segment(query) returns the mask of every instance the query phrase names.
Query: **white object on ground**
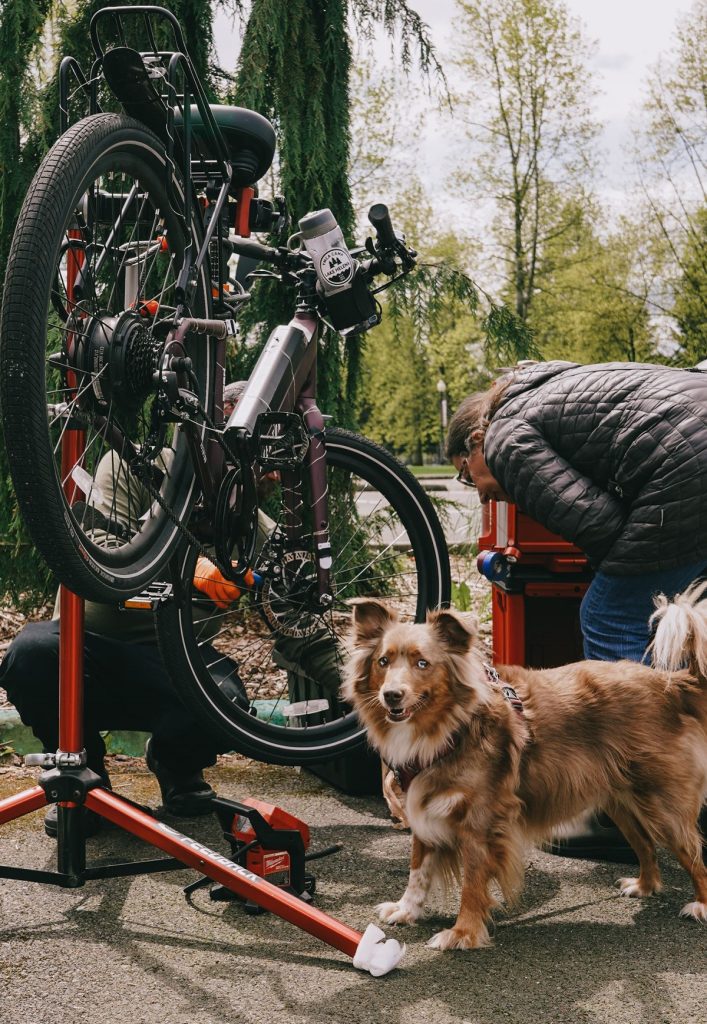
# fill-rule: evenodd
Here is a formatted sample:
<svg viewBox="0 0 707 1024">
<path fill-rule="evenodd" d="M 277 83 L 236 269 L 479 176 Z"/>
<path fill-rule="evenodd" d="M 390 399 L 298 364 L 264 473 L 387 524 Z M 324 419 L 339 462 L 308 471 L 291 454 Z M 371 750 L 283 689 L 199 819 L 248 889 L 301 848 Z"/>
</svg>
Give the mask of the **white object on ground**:
<svg viewBox="0 0 707 1024">
<path fill-rule="evenodd" d="M 373 924 L 369 924 L 362 936 L 353 960 L 354 967 L 361 970 L 368 971 L 372 976 L 377 977 L 387 974 L 398 965 L 405 953 L 406 949 L 405 943 L 401 945 L 396 939 L 387 939 L 383 930 Z"/>
</svg>

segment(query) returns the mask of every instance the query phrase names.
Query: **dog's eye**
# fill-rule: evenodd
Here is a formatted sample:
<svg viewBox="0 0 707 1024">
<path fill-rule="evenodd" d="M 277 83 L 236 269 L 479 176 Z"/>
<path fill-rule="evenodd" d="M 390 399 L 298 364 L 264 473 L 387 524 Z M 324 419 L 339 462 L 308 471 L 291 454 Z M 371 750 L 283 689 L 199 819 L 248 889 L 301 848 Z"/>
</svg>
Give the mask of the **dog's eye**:
<svg viewBox="0 0 707 1024">
<path fill-rule="evenodd" d="M 389 663 L 388 657 L 382 656 L 378 659 L 378 664 L 382 667 L 386 667 Z"/>
<path fill-rule="evenodd" d="M 422 659 L 418 659 L 417 663 L 417 667 L 420 669 L 426 669 L 430 663 L 426 660 L 421 658 Z"/>
</svg>

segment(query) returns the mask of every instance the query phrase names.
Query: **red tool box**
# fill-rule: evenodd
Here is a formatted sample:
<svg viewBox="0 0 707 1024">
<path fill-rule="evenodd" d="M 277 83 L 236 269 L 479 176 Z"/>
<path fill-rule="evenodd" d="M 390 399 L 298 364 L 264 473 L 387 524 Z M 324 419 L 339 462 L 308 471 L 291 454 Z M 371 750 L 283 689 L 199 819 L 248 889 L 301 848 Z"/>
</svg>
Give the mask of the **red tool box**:
<svg viewBox="0 0 707 1024">
<path fill-rule="evenodd" d="M 557 666 L 579 660 L 583 657 L 581 632 L 579 622 L 579 606 L 591 580 L 592 573 L 586 558 L 579 549 L 559 536 L 551 533 L 510 503 L 492 501 L 483 507 L 477 567 L 492 582 L 492 616 L 494 663 L 523 665 L 536 668 Z"/>
</svg>

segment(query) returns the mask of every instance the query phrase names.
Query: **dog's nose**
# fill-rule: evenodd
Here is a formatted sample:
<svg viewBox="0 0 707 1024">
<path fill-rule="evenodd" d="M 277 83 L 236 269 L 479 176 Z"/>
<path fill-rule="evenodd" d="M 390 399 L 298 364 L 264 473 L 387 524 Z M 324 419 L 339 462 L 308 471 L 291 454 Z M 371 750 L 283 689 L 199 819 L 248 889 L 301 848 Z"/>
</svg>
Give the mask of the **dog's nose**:
<svg viewBox="0 0 707 1024">
<path fill-rule="evenodd" d="M 402 701 L 404 694 L 404 690 L 398 690 L 386 689 L 383 693 L 384 699 L 387 705 L 391 707 L 398 706 Z"/>
</svg>

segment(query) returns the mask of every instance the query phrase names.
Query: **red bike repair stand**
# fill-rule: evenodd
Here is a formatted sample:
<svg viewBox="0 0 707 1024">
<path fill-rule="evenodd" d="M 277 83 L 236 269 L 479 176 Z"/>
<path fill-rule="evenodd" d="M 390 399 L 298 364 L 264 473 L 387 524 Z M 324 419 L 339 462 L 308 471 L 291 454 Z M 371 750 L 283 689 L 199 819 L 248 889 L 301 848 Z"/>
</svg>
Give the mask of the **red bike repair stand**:
<svg viewBox="0 0 707 1024">
<path fill-rule="evenodd" d="M 86 767 L 83 730 L 83 695 L 84 600 L 62 587 L 60 598 L 59 750 L 53 755 L 45 755 L 39 785 L 0 801 L 0 826 L 54 802 L 58 803 L 57 872 L 0 865 L 0 877 L 58 885 L 67 888 L 82 887 L 87 880 L 135 875 L 189 867 L 231 890 L 239 897 L 272 912 L 353 958 L 353 966 L 377 976 L 390 972 L 399 962 L 406 948 L 393 939 L 386 940 L 382 930 L 371 924 L 362 934 L 151 816 L 138 806 L 103 787 L 101 778 Z M 169 855 L 165 858 L 87 868 L 82 810 L 83 806 Z M 62 451 L 62 475 L 65 480 L 84 449 L 81 430 L 66 430 Z"/>
</svg>

